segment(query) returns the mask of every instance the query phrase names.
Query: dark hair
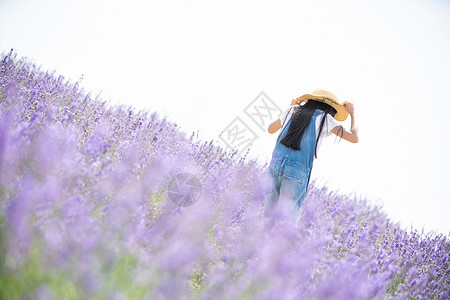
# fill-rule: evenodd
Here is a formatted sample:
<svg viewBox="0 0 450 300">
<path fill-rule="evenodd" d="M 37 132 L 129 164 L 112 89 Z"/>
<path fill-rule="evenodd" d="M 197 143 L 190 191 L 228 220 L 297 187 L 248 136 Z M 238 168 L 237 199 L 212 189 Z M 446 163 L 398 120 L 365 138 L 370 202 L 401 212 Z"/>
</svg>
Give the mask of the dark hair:
<svg viewBox="0 0 450 300">
<path fill-rule="evenodd" d="M 288 131 L 286 135 L 281 141 L 282 144 L 289 148 L 296 150 L 300 150 L 300 142 L 302 137 L 310 122 L 312 116 L 317 109 L 321 110 L 325 113 L 323 117 L 319 129 L 319 133 L 315 145 L 315 156 L 317 159 L 317 146 L 324 124 L 327 113 L 334 117 L 337 112 L 333 107 L 323 102 L 315 101 L 311 99 L 306 102 L 303 106 L 298 107 L 296 113 L 292 115 L 291 119 L 291 123 L 289 127 Z M 340 132 L 341 138 L 343 133 L 343 129 L 341 125 Z"/>
</svg>

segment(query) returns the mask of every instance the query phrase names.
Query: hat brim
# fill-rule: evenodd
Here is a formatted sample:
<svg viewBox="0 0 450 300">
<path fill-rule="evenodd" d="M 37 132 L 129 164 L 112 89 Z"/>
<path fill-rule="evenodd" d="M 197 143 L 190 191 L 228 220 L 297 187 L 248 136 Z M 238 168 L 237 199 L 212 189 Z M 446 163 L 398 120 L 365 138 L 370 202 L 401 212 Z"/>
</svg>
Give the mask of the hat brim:
<svg viewBox="0 0 450 300">
<path fill-rule="evenodd" d="M 334 117 L 337 121 L 344 121 L 348 118 L 348 113 L 344 106 L 333 98 L 326 96 L 320 96 L 309 94 L 305 94 L 300 97 L 297 98 L 297 100 L 313 100 L 325 103 L 331 106 L 336 109 L 337 112 Z"/>
</svg>

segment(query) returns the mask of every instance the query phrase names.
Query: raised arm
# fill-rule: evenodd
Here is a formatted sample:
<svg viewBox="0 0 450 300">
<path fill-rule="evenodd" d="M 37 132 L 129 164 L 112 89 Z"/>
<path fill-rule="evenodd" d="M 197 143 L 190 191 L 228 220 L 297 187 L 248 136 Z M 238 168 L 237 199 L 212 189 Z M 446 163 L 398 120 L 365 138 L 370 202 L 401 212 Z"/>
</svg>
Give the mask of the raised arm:
<svg viewBox="0 0 450 300">
<path fill-rule="evenodd" d="M 268 128 L 268 132 L 271 134 L 273 134 L 278 131 L 281 127 L 281 121 L 282 120 L 278 119 L 277 120 L 271 123 Z"/>
<path fill-rule="evenodd" d="M 353 143 L 357 143 L 359 141 L 358 132 L 358 127 L 355 120 L 354 109 L 354 104 L 346 101 L 342 103 L 345 107 L 351 118 L 351 126 L 350 131 L 343 129 L 342 138 L 348 141 Z M 341 131 L 339 126 L 338 126 L 334 128 L 330 131 L 337 135 L 340 136 Z"/>
<path fill-rule="evenodd" d="M 281 127 L 282 126 L 280 118 L 278 118 L 278 119 L 271 123 L 268 128 L 268 132 L 271 134 L 273 134 L 277 132 Z M 301 103 L 307 101 L 305 100 L 300 100 L 300 101 L 296 99 L 292 99 L 291 103 L 291 107 L 295 105 L 300 105 Z"/>
</svg>

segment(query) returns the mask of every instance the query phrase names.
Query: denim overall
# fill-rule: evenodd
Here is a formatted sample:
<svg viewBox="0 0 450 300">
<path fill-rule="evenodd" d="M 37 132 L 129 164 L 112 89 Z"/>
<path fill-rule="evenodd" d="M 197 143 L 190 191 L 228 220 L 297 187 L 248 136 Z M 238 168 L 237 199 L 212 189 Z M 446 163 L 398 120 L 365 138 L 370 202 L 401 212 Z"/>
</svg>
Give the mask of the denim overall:
<svg viewBox="0 0 450 300">
<path fill-rule="evenodd" d="M 293 223 L 296 223 L 300 207 L 307 193 L 310 176 L 313 164 L 316 140 L 315 125 L 316 118 L 320 115 L 321 110 L 316 110 L 313 115 L 309 124 L 301 139 L 300 146 L 301 150 L 295 150 L 287 147 L 279 142 L 287 135 L 291 120 L 289 119 L 278 137 L 268 169 L 268 174 L 272 177 L 273 183 L 271 192 L 267 194 L 264 200 L 264 217 L 273 217 Z"/>
</svg>

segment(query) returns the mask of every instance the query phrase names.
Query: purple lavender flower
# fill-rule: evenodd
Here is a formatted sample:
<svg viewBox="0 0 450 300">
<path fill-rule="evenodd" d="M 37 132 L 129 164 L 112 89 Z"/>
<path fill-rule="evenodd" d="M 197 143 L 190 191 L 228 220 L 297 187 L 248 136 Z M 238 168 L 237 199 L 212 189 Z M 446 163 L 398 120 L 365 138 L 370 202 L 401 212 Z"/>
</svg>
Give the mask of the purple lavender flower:
<svg viewBox="0 0 450 300">
<path fill-rule="evenodd" d="M 13 51 L 0 58 L 0 218 L 2 227 L 0 246 L 3 268 L 0 275 L 15 287 L 14 298 L 65 298 L 64 292 L 71 291 L 81 297 L 120 299 L 130 298 L 157 299 L 171 298 L 268 299 L 408 299 L 447 298 L 450 292 L 450 243 L 447 236 L 421 233 L 415 230 L 406 230 L 391 222 L 379 207 L 371 207 L 367 201 L 336 193 L 312 181 L 295 225 L 279 221 L 267 230 L 263 221 L 263 199 L 271 184 L 264 167 L 256 161 L 237 157 L 237 151 L 227 151 L 209 141 L 202 141 L 194 131 L 189 137 L 179 126 L 153 112 L 137 112 L 131 107 L 110 105 L 85 93 L 80 84 L 37 68 L 25 59 L 17 59 Z M 191 174 L 201 182 L 201 197 L 190 206 L 176 206 L 168 197 L 172 177 L 184 172 Z"/>
</svg>

